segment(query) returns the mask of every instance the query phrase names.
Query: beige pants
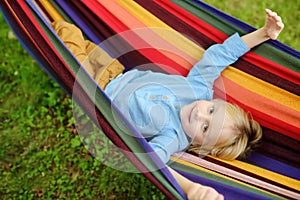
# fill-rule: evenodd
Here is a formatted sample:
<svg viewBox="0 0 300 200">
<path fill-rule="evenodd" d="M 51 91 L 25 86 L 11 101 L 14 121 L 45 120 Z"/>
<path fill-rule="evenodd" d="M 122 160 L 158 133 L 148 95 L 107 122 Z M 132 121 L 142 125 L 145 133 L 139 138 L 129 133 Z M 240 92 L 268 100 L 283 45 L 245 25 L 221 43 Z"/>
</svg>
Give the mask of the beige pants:
<svg viewBox="0 0 300 200">
<path fill-rule="evenodd" d="M 95 80 L 102 89 L 104 89 L 111 79 L 116 77 L 124 71 L 124 66 L 115 59 L 111 58 L 105 51 L 95 44 L 88 40 L 85 40 L 80 29 L 75 26 L 64 21 L 56 21 L 51 24 L 53 28 L 58 35 L 67 47 L 78 60 L 86 70 Z"/>
</svg>

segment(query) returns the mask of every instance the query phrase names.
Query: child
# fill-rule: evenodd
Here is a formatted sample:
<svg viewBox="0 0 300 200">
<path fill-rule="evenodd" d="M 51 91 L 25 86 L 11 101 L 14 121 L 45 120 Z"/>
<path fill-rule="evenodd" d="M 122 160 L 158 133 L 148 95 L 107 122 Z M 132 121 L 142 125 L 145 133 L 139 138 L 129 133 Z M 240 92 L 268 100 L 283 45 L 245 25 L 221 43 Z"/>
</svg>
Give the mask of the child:
<svg viewBox="0 0 300 200">
<path fill-rule="evenodd" d="M 191 150 L 200 153 L 208 153 L 226 159 L 233 159 L 244 156 L 261 137 L 262 132 L 258 123 L 252 119 L 241 109 L 237 106 L 220 100 L 212 100 L 213 94 L 213 84 L 223 70 L 252 48 L 269 39 L 276 39 L 284 26 L 279 15 L 266 8 L 267 19 L 264 27 L 241 37 L 237 34 L 233 35 L 222 44 L 213 45 L 206 50 L 201 60 L 193 66 L 187 77 L 157 73 L 149 71 L 132 70 L 120 75 L 124 68 L 118 61 L 109 57 L 104 51 L 99 48 L 92 52 L 96 45 L 83 39 L 80 30 L 73 26 L 61 21 L 53 23 L 53 27 L 66 45 L 95 79 L 126 117 L 132 121 L 140 131 L 164 163 L 168 162 L 170 155 L 176 152 L 185 150 L 189 145 Z M 204 198 L 209 197 L 213 199 L 223 198 L 213 189 L 191 182 L 170 169 L 175 178 L 189 197 L 200 194 Z"/>
</svg>

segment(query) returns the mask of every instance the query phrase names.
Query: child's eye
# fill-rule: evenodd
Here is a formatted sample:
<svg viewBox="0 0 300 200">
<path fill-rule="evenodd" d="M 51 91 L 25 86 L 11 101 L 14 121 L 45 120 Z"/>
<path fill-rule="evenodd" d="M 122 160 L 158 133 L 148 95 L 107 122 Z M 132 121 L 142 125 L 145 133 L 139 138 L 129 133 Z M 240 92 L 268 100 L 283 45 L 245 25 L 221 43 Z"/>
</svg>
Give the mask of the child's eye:
<svg viewBox="0 0 300 200">
<path fill-rule="evenodd" d="M 203 126 L 203 132 L 206 132 L 208 130 L 209 126 L 206 122 Z"/>
<path fill-rule="evenodd" d="M 210 107 L 212 108 L 209 108 L 209 114 L 212 114 L 214 111 L 214 107 Z"/>
</svg>

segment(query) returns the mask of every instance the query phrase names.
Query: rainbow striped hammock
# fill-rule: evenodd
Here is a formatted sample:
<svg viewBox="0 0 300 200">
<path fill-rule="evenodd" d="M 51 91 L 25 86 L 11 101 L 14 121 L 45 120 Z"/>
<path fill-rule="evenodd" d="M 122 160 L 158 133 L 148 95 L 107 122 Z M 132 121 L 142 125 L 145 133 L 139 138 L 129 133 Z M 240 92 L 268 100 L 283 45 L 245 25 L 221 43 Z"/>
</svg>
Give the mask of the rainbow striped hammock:
<svg viewBox="0 0 300 200">
<path fill-rule="evenodd" d="M 185 195 L 169 172 L 165 167 L 159 170 L 146 172 L 149 168 L 162 164 L 156 155 L 141 157 L 130 152 L 146 153 L 151 150 L 144 138 L 128 137 L 128 133 L 138 137 L 140 134 L 124 117 L 99 88 L 91 77 L 84 73 L 82 79 L 76 80 L 76 75 L 80 68 L 80 64 L 70 53 L 49 26 L 49 21 L 61 19 L 77 24 L 89 39 L 105 48 L 113 56 L 118 57 L 119 61 L 129 70 L 137 66 L 144 66 L 151 63 L 151 70 L 167 73 L 186 75 L 194 62 L 199 59 L 198 50 L 205 49 L 212 44 L 221 42 L 236 31 L 242 35 L 253 30 L 254 28 L 200 1 L 192 0 L 155 0 L 151 1 L 137 0 L 92 0 L 72 1 L 60 0 L 56 1 L 48 0 L 2 0 L 1 5 L 1 11 L 23 45 L 46 71 L 56 80 L 67 93 L 71 95 L 92 120 L 100 125 L 108 138 L 116 145 L 124 150 L 124 154 L 134 165 L 138 169 L 170 199 L 186 199 Z M 215 83 L 215 96 L 235 103 L 251 113 L 256 120 L 263 126 L 264 135 L 262 144 L 249 158 L 243 161 L 225 161 L 209 156 L 200 158 L 184 152 L 178 159 L 174 154 L 171 167 L 186 177 L 202 184 L 214 187 L 228 199 L 300 199 L 300 78 L 300 53 L 277 41 L 271 41 L 260 46 L 245 55 L 237 62 L 223 72 L 221 77 Z M 122 40 L 117 49 L 107 43 L 101 43 L 114 35 L 129 31 L 133 35 L 119 34 Z M 131 30 L 148 29 L 149 37 Z M 72 94 L 75 79 L 78 84 L 77 92 Z M 154 45 L 165 44 L 165 50 Z M 174 34 L 167 34 L 156 30 L 165 30 Z M 175 48 L 177 53 L 171 53 Z M 91 88 L 98 88 L 91 92 Z"/>
</svg>

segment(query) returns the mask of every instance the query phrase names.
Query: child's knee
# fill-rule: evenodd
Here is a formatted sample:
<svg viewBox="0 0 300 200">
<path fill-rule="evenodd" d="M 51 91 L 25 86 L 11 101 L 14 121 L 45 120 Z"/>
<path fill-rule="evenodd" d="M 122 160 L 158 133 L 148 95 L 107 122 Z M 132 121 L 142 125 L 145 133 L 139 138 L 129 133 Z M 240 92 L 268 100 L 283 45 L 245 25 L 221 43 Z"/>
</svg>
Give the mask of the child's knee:
<svg viewBox="0 0 300 200">
<path fill-rule="evenodd" d="M 64 43 L 69 43 L 80 44 L 85 45 L 85 40 L 82 33 L 80 29 L 74 25 L 64 21 L 60 20 L 59 21 L 55 21 L 51 23 L 51 25 L 53 29 L 61 39 Z"/>
<path fill-rule="evenodd" d="M 55 32 L 61 37 L 61 33 L 67 31 L 65 32 L 70 32 L 74 30 L 75 29 L 77 28 L 73 25 L 65 21 L 61 20 L 58 21 L 55 21 L 51 23 L 51 25 Z"/>
</svg>

